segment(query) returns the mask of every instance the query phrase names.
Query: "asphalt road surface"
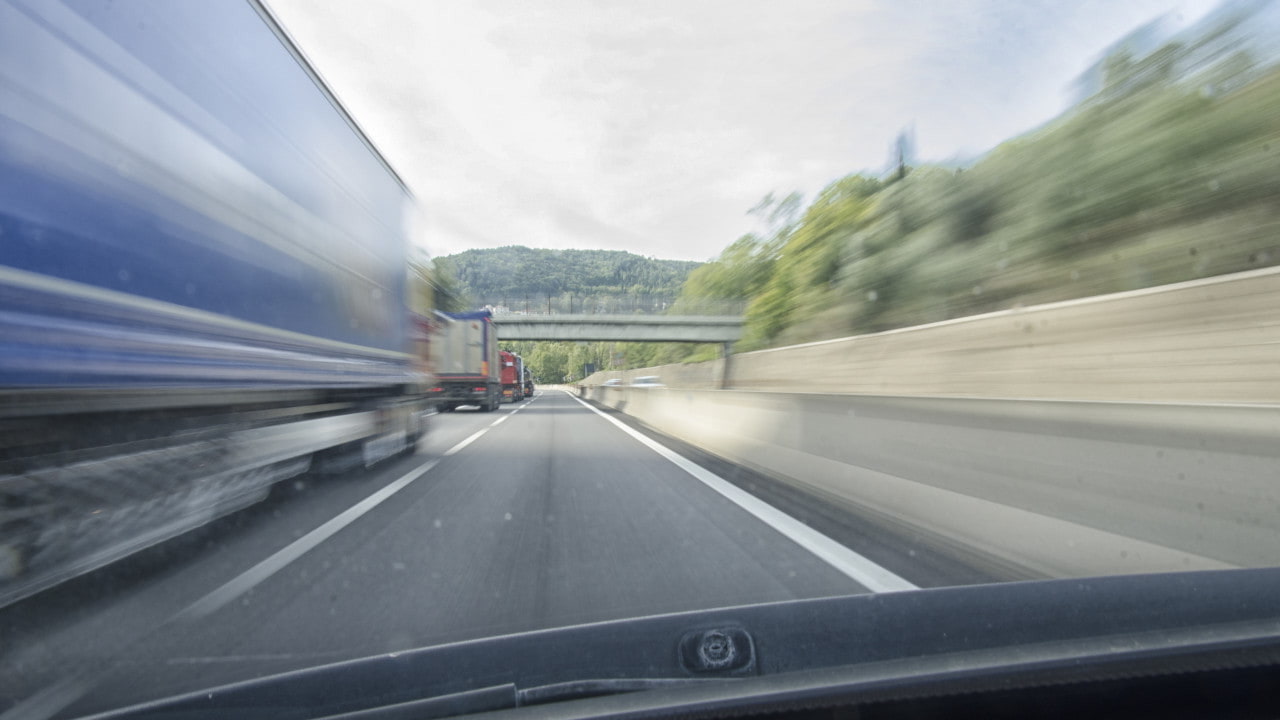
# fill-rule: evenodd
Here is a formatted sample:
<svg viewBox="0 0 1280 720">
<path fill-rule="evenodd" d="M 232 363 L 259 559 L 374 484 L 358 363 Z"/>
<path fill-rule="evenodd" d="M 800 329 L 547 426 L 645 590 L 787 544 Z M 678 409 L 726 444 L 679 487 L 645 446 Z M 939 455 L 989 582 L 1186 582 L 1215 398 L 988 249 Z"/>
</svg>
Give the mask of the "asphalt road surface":
<svg viewBox="0 0 1280 720">
<path fill-rule="evenodd" d="M 834 515 L 818 503 L 668 439 L 639 431 L 565 393 L 551 390 L 491 414 L 465 410 L 437 416 L 415 455 L 339 478 L 307 478 L 285 484 L 264 503 L 117 564 L 0 611 L 0 716 L 68 717 L 297 668 L 435 644 L 528 630 L 679 611 L 997 579 L 911 537 L 895 537 L 869 520 Z"/>
</svg>

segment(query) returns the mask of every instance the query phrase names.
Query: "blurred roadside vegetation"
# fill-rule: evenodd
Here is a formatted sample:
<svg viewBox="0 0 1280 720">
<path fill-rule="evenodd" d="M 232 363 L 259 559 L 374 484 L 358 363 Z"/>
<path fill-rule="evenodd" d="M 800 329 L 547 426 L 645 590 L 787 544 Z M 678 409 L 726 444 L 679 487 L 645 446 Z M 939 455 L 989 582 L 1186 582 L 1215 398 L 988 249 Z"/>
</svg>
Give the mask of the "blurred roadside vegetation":
<svg viewBox="0 0 1280 720">
<path fill-rule="evenodd" d="M 754 210 L 767 229 L 739 238 L 714 261 L 692 271 L 673 310 L 710 299 L 747 301 L 747 334 L 735 349 L 743 351 L 905 327 L 1015 307 L 1143 288 L 1276 265 L 1280 260 L 1280 69 L 1260 69 L 1241 51 L 1190 78 L 1175 79 L 1182 47 L 1169 45 L 1136 62 L 1122 51 L 1104 61 L 1105 81 L 1101 91 L 1037 131 L 1002 144 L 968 170 L 920 166 L 883 179 L 854 175 L 833 182 L 802 212 L 798 196 L 768 197 Z M 714 349 L 674 345 L 632 347 L 625 352 L 627 367 L 714 358 Z"/>
<path fill-rule="evenodd" d="M 432 310 L 451 312 L 463 311 L 471 304 L 467 295 L 448 267 L 435 262 L 422 251 L 410 257 L 408 264 L 408 298 L 407 305 L 412 312 L 422 315 L 429 315 Z"/>
</svg>

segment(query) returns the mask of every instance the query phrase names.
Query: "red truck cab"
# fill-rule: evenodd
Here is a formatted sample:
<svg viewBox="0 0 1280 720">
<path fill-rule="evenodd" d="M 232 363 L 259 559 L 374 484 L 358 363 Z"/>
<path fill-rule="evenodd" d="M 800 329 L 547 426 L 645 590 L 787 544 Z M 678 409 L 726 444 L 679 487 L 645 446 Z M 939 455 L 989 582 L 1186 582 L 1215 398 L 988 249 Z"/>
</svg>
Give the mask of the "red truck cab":
<svg viewBox="0 0 1280 720">
<path fill-rule="evenodd" d="M 513 353 L 504 350 L 499 352 L 500 375 L 502 388 L 502 397 L 504 402 L 516 402 L 524 399 L 523 368 L 523 362 L 521 358 Z"/>
</svg>

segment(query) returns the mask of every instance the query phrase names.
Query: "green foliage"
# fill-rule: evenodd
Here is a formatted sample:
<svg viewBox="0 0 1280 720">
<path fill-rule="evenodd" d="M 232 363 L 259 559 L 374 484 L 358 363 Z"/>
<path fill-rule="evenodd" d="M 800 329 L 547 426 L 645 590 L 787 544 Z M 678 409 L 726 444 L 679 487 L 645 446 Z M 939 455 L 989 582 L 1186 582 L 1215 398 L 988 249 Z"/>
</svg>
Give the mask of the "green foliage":
<svg viewBox="0 0 1280 720">
<path fill-rule="evenodd" d="M 674 301 L 683 282 L 700 263 L 649 258 L 621 251 L 593 250 L 552 250 L 510 246 L 504 248 L 471 250 L 437 259 L 437 264 L 449 269 L 475 306 L 504 306 L 520 312 L 660 313 Z"/>
<path fill-rule="evenodd" d="M 433 310 L 454 312 L 465 310 L 468 305 L 468 300 L 447 265 L 442 266 L 422 254 L 411 258 L 408 264 L 408 306 L 413 312 L 426 315 Z"/>
<path fill-rule="evenodd" d="M 748 234 L 742 237 L 723 252 L 719 258 L 694 270 L 686 281 L 673 311 L 677 313 L 697 314 L 706 308 L 740 306 L 763 289 L 773 273 L 773 266 L 777 257 L 777 249 L 757 236 Z"/>
<path fill-rule="evenodd" d="M 889 183 L 854 175 L 834 182 L 800 214 L 794 193 L 784 203 L 769 195 L 751 212 L 767 224 L 764 232 L 741 237 L 712 262 L 691 273 L 676 307 L 711 298 L 747 300 L 747 330 L 739 350 L 908 326 L 1016 306 L 1145 287 L 1280 263 L 1280 124 L 1280 70 L 1254 74 L 1251 59 L 1238 53 L 1191 82 L 1174 76 L 1184 46 L 1172 44 L 1138 60 L 1119 54 L 1106 62 L 1104 90 L 1033 135 L 1008 141 L 967 171 L 920 167 Z M 686 347 L 676 358 L 688 361 L 699 351 Z M 664 354 L 652 349 L 635 357 L 658 358 Z"/>
<path fill-rule="evenodd" d="M 540 341 L 501 343 L 501 348 L 519 354 L 535 377 L 536 382 L 545 383 L 575 382 L 584 378 L 584 367 L 589 364 L 600 370 L 612 369 L 616 366 L 614 360 L 623 357 L 627 345 L 634 347 L 640 344 L 592 342 L 551 342 Z"/>
<path fill-rule="evenodd" d="M 763 344 L 776 337 L 786 328 L 801 322 L 801 314 L 829 306 L 834 301 L 833 288 L 841 269 L 844 251 L 871 206 L 871 200 L 882 187 L 878 180 L 855 175 L 840 179 L 823 190 L 805 212 L 800 220 L 786 227 L 784 233 L 773 241 L 776 251 L 770 265 L 772 273 L 748 306 L 746 317 L 748 326 L 742 347 L 749 348 Z"/>
</svg>

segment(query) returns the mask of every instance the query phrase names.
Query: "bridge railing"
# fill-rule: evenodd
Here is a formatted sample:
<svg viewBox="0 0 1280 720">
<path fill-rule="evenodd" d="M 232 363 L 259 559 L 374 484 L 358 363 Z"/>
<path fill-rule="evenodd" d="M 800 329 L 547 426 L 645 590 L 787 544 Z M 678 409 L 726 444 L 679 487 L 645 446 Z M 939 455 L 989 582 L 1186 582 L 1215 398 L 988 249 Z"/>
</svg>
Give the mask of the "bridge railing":
<svg viewBox="0 0 1280 720">
<path fill-rule="evenodd" d="M 499 339 L 506 341 L 570 341 L 728 343 L 736 342 L 742 335 L 743 318 L 738 316 L 628 315 L 606 315 L 592 314 L 570 315 L 526 315 L 509 314 L 493 316 Z"/>
</svg>

